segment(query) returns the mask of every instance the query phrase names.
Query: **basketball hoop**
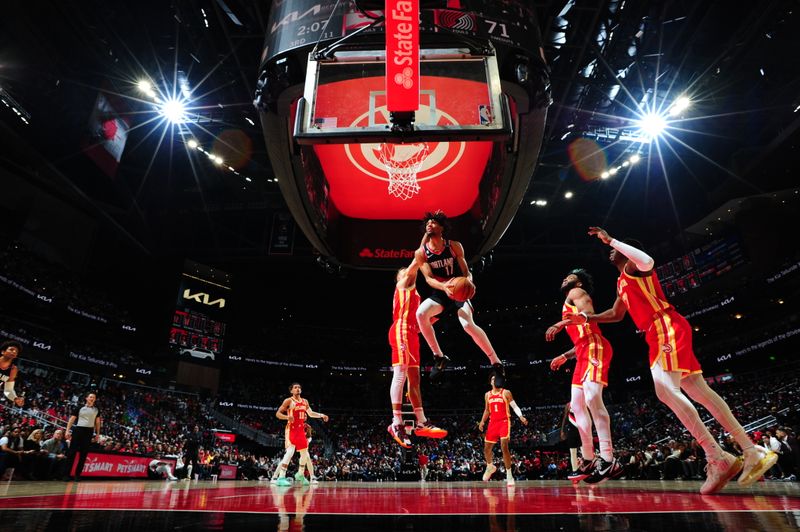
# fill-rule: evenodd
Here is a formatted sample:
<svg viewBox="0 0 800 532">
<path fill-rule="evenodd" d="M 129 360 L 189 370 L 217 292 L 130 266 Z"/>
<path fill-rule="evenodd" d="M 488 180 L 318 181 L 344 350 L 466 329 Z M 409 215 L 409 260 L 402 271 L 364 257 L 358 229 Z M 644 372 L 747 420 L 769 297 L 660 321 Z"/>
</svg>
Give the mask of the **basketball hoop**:
<svg viewBox="0 0 800 532">
<path fill-rule="evenodd" d="M 420 187 L 417 181 L 417 174 L 423 163 L 429 154 L 429 148 L 427 143 L 396 144 L 392 143 L 381 143 L 380 148 L 376 154 L 379 160 L 385 167 L 389 177 L 388 193 L 402 200 L 406 200 L 419 193 Z"/>
</svg>

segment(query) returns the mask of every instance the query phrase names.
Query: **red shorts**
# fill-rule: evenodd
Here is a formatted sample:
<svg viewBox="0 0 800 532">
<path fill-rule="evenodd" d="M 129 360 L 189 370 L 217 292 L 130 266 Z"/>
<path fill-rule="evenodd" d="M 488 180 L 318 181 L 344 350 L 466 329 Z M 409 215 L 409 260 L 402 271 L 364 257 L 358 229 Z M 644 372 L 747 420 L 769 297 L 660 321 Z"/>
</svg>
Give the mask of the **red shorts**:
<svg viewBox="0 0 800 532">
<path fill-rule="evenodd" d="M 604 386 L 608 386 L 608 377 L 609 369 L 613 353 L 612 348 L 608 340 L 600 334 L 591 334 L 586 340 L 576 345 L 576 365 L 572 381 L 573 386 L 581 386 L 584 381 L 587 380 L 600 383 Z"/>
<path fill-rule="evenodd" d="M 692 329 L 687 320 L 675 310 L 670 309 L 657 314 L 653 322 L 646 332 L 645 338 L 649 348 L 649 356 L 651 369 L 657 362 L 666 371 L 677 371 L 687 375 L 698 373 L 702 373 L 702 369 L 694 354 L 692 344 Z"/>
<path fill-rule="evenodd" d="M 395 322 L 391 327 L 389 333 L 389 340 L 392 350 L 392 366 L 401 365 L 411 367 L 420 367 L 420 358 L 419 354 L 420 350 L 419 335 L 416 327 L 407 324 L 401 327 L 397 326 L 403 322 Z"/>
<path fill-rule="evenodd" d="M 291 429 L 287 428 L 288 435 L 288 439 L 291 444 L 295 446 L 295 450 L 298 451 L 304 450 L 308 448 L 308 444 L 304 427 L 297 429 Z"/>
<path fill-rule="evenodd" d="M 486 432 L 485 441 L 491 443 L 497 443 L 502 438 L 510 438 L 510 428 L 511 424 L 509 419 L 502 421 L 490 421 Z"/>
</svg>

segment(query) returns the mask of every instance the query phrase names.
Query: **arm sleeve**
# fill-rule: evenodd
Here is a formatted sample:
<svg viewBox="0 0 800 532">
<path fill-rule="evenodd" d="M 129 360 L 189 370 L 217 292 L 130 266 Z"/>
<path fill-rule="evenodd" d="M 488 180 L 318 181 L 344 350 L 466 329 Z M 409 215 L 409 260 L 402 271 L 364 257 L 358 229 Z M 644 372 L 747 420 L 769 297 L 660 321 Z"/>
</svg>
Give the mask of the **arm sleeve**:
<svg viewBox="0 0 800 532">
<path fill-rule="evenodd" d="M 516 403 L 515 401 L 510 401 L 509 405 L 514 412 L 519 418 L 523 417 L 522 412 L 520 408 Z"/>
<path fill-rule="evenodd" d="M 14 390 L 15 386 L 15 381 L 8 381 L 4 383 L 4 395 L 8 400 L 13 401 L 18 397 Z"/>
<path fill-rule="evenodd" d="M 624 255 L 633 262 L 639 271 L 648 272 L 654 267 L 654 259 L 642 251 L 634 247 L 614 239 L 610 242 L 610 246 Z"/>
</svg>

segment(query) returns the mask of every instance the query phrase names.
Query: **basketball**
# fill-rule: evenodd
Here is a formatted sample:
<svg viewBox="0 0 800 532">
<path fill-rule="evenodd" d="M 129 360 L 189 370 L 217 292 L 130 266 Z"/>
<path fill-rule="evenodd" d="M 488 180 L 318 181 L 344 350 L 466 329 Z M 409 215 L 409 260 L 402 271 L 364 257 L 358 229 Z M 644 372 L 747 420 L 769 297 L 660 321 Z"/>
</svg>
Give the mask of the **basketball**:
<svg viewBox="0 0 800 532">
<path fill-rule="evenodd" d="M 476 289 L 475 285 L 466 277 L 455 277 L 448 284 L 452 290 L 452 298 L 456 301 L 463 302 L 474 297 Z"/>
</svg>

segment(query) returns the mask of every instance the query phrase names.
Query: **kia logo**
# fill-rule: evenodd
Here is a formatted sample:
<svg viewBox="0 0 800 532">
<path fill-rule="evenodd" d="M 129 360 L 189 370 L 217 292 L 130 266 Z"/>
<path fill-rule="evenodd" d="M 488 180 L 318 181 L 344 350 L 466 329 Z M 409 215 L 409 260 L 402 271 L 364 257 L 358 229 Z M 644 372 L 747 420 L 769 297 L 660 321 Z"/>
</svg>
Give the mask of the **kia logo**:
<svg viewBox="0 0 800 532">
<path fill-rule="evenodd" d="M 191 289 L 186 288 L 183 293 L 183 298 L 186 300 L 192 300 L 198 303 L 210 306 L 216 305 L 220 308 L 224 308 L 226 303 L 224 298 L 220 298 L 212 301 L 209 294 L 200 292 L 200 293 L 191 294 Z"/>
</svg>

